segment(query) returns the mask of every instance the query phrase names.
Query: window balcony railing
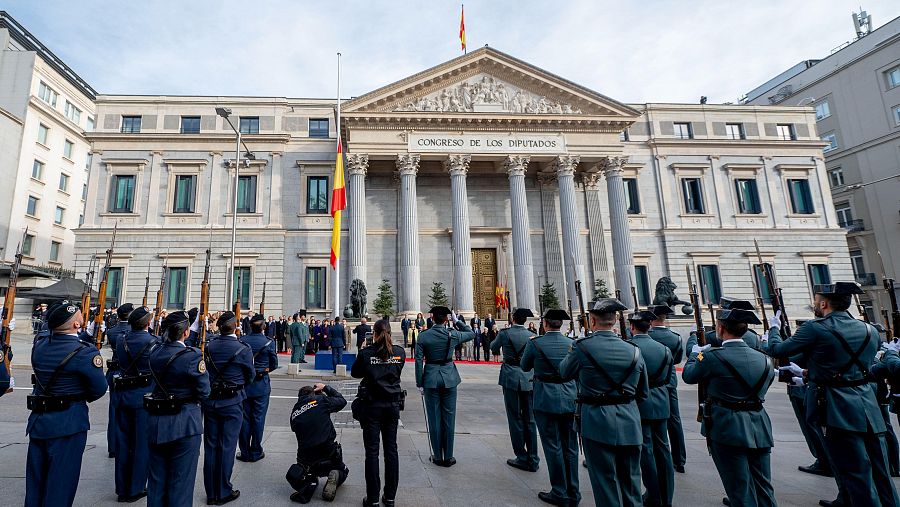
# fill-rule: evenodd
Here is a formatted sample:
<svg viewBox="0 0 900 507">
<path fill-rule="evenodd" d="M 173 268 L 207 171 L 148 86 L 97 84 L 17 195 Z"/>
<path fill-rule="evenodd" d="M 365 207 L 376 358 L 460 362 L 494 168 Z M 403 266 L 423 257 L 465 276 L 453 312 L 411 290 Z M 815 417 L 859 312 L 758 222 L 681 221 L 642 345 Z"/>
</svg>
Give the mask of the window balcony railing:
<svg viewBox="0 0 900 507">
<path fill-rule="evenodd" d="M 864 221 L 861 219 L 856 219 L 843 222 L 841 222 L 838 224 L 849 232 L 855 232 L 864 231 L 865 229 Z"/>
<path fill-rule="evenodd" d="M 856 282 L 863 286 L 874 286 L 878 285 L 878 282 L 875 273 L 860 273 L 855 275 Z"/>
</svg>

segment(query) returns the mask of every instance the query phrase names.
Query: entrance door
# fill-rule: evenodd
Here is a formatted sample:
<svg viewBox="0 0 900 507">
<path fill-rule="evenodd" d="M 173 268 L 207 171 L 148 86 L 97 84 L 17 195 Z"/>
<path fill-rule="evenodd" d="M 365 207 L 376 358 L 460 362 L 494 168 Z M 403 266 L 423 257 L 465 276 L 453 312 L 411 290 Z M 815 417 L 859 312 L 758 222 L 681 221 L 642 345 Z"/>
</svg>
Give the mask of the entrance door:
<svg viewBox="0 0 900 507">
<path fill-rule="evenodd" d="M 497 262 L 495 249 L 472 249 L 473 281 L 475 310 L 479 316 L 483 317 L 490 312 L 495 317 L 497 316 L 495 296 L 495 292 L 497 284 Z"/>
</svg>

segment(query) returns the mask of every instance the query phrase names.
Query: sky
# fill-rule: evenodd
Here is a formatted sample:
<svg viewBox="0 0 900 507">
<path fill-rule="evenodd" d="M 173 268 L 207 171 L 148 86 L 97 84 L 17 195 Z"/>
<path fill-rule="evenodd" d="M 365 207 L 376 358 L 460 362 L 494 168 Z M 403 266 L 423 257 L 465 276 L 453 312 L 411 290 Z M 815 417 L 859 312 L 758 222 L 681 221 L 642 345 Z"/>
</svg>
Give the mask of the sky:
<svg viewBox="0 0 900 507">
<path fill-rule="evenodd" d="M 342 52 L 342 97 L 360 95 L 460 55 L 459 37 L 460 3 L 440 0 L 370 1 L 232 0 L 150 0 L 125 2 L 109 0 L 0 0 L 0 8 L 13 16 L 99 92 L 110 94 L 241 95 L 292 97 L 334 97 L 336 93 L 336 52 Z M 799 61 L 826 57 L 833 49 L 855 38 L 851 17 L 859 0 L 588 0 L 504 1 L 470 0 L 465 4 L 467 46 L 470 51 L 486 44 L 622 102 L 697 102 L 702 94 L 712 103 L 734 102 L 744 94 Z M 898 0 L 867 0 L 863 7 L 872 15 L 875 28 L 900 15 Z"/>
</svg>

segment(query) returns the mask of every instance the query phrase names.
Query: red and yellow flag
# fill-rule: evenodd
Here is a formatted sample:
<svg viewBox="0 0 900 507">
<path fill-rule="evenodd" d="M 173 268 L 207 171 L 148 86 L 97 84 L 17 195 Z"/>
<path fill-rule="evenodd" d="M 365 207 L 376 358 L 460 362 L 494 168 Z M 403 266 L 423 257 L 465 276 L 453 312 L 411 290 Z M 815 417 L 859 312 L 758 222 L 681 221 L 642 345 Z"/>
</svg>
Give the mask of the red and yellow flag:
<svg viewBox="0 0 900 507">
<path fill-rule="evenodd" d="M 461 15 L 459 32 L 459 36 L 461 44 L 461 48 L 465 53 L 466 49 L 465 25 L 464 23 L 464 4 L 461 7 Z"/>
<path fill-rule="evenodd" d="M 346 196 L 344 176 L 342 140 L 338 135 L 337 146 L 337 152 L 333 182 L 332 199 L 330 212 L 333 218 L 333 223 L 330 262 L 333 269 L 337 269 L 337 265 L 340 255 L 340 234 L 342 210 L 346 209 Z"/>
</svg>

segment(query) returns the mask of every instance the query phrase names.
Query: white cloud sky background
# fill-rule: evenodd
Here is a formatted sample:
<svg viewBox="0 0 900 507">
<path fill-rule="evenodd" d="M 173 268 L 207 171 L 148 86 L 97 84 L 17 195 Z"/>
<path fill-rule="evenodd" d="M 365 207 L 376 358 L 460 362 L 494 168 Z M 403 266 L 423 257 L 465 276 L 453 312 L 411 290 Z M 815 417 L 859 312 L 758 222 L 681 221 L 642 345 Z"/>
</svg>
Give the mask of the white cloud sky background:
<svg viewBox="0 0 900 507">
<path fill-rule="evenodd" d="M 460 3 L 439 0 L 371 1 L 221 0 L 116 2 L 111 0 L 3 0 L 0 5 L 101 93 L 195 95 L 247 95 L 304 97 L 334 97 L 337 51 L 342 51 L 342 96 L 359 95 L 460 55 L 458 36 Z M 695 102 L 705 94 L 711 103 L 731 101 L 801 60 L 826 57 L 834 47 L 855 38 L 850 14 L 859 7 L 859 0 L 776 0 L 506 1 L 470 0 L 465 5 L 468 48 L 472 50 L 486 44 L 623 102 Z M 864 5 L 877 27 L 900 15 L 898 0 L 867 0 Z"/>
</svg>

